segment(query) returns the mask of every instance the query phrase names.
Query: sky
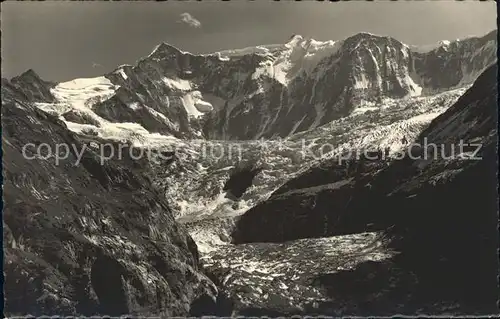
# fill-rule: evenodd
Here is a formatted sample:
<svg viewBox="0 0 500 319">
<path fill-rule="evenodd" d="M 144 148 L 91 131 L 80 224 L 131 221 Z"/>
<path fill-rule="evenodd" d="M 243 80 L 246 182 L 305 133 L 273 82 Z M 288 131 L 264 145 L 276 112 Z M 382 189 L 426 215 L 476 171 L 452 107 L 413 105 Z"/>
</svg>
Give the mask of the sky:
<svg viewBox="0 0 500 319">
<path fill-rule="evenodd" d="M 80 77 L 98 76 L 111 71 L 121 64 L 133 64 L 142 57 L 148 55 L 160 42 L 167 42 L 185 51 L 196 53 L 209 53 L 225 49 L 240 48 L 262 44 L 285 43 L 292 35 L 297 34 L 319 40 L 340 40 L 361 31 L 391 36 L 409 45 L 421 45 L 471 36 L 483 35 L 496 28 L 496 6 L 494 2 L 458 1 L 380 1 L 370 2 L 362 1 L 333 3 L 312 1 L 294 2 L 276 2 L 267 0 L 222 2 L 205 0 L 201 2 L 196 1 L 140 2 L 5 2 L 1 3 L 2 55 L 2 77 L 11 78 L 32 67 L 43 79 L 54 81 L 65 81 Z"/>
</svg>

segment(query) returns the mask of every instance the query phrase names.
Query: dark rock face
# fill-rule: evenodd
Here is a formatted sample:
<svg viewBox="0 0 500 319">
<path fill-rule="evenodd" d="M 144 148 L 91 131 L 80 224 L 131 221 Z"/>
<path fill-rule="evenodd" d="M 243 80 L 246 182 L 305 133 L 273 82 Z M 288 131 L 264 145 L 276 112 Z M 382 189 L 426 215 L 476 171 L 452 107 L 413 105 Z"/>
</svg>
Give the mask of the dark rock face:
<svg viewBox="0 0 500 319">
<path fill-rule="evenodd" d="M 31 105 L 31 98 L 42 102 L 49 97 L 39 94 L 44 88 L 24 87 L 22 92 L 6 80 L 2 80 L 2 120 L 4 231 L 5 315 L 120 315 L 125 314 L 148 315 L 185 316 L 189 314 L 191 303 L 201 297 L 215 299 L 217 291 L 214 285 L 202 272 L 199 265 L 197 246 L 182 226 L 176 223 L 164 198 L 153 188 L 147 173 L 149 163 L 128 159 L 108 161 L 101 165 L 99 152 L 68 131 L 63 122 Z M 70 149 L 68 156 L 57 164 L 46 148 L 36 155 L 35 149 L 43 143 L 49 144 L 53 152 L 56 145 L 68 145 Z M 27 147 L 23 156 L 23 147 L 28 143 L 34 143 L 34 148 Z M 82 154 L 80 162 L 76 165 L 78 154 Z"/>
<path fill-rule="evenodd" d="M 71 110 L 67 112 L 62 114 L 63 118 L 68 121 L 75 123 L 84 124 L 89 124 L 98 127 L 100 126 L 100 123 L 91 117 L 86 114 L 79 112 L 75 110 Z"/>
<path fill-rule="evenodd" d="M 387 167 L 389 161 L 361 159 L 340 162 L 333 160 L 312 168 L 307 172 L 287 182 L 273 193 L 267 200 L 253 207 L 240 217 L 233 235 L 234 243 L 259 242 L 279 242 L 303 238 L 311 238 L 350 233 L 350 232 L 337 232 L 338 225 L 344 218 L 346 208 L 350 207 L 358 194 L 366 194 L 370 188 L 370 183 L 376 174 Z M 380 230 L 380 227 L 376 229 L 367 222 L 359 228 L 358 232 Z M 377 219 L 377 214 L 372 215 Z"/>
<path fill-rule="evenodd" d="M 440 47 L 427 53 L 414 53 L 414 68 L 416 72 L 422 80 L 422 84 L 428 91 L 433 92 L 441 91 L 445 88 L 454 87 L 468 82 L 474 79 L 494 61 L 490 59 L 496 55 L 497 29 L 482 37 L 475 37 L 467 39 L 464 41 L 454 41 Z"/>
<path fill-rule="evenodd" d="M 411 305 L 435 305 L 432 314 L 439 314 L 440 301 L 456 305 L 446 311 L 453 313 L 483 314 L 498 313 L 496 302 L 498 298 L 497 283 L 498 268 L 497 257 L 498 236 L 497 231 L 498 217 L 496 173 L 497 115 L 497 68 L 496 64 L 484 72 L 467 92 L 447 111 L 434 120 L 415 142 L 428 147 L 411 147 L 404 159 L 394 161 L 389 165 L 374 161 L 358 168 L 360 175 L 354 179 L 336 172 L 338 168 L 334 165 L 321 168 L 326 171 L 322 179 L 317 180 L 319 167 L 290 182 L 271 196 L 268 201 L 256 206 L 240 218 L 234 237 L 235 243 L 266 242 L 280 242 L 293 239 L 358 233 L 366 231 L 383 230 L 389 247 L 398 253 L 390 261 L 404 273 L 416 276 L 418 283 L 411 294 L 411 302 L 402 309 L 408 310 Z M 353 289 L 357 295 L 337 292 L 345 298 L 364 299 L 363 292 Z M 385 266 L 376 265 L 368 266 L 375 279 Z M 334 290 L 343 274 L 337 274 L 327 280 Z M 470 145 L 459 151 L 460 141 Z M 432 142 L 437 146 L 437 158 L 433 154 Z M 471 155 L 477 150 L 476 144 L 482 145 L 473 159 Z"/>
<path fill-rule="evenodd" d="M 255 56 L 248 56 L 236 61 L 222 61 L 216 55 L 198 56 L 187 53 L 167 44 L 163 43 L 157 47 L 151 55 L 139 61 L 136 66 L 124 66 L 105 76 L 112 82 L 120 87 L 115 96 L 103 102 L 96 104 L 95 109 L 96 113 L 106 119 L 115 122 L 138 122 L 149 131 L 167 134 L 171 134 L 177 137 L 190 138 L 200 136 L 201 128 L 198 123 L 186 110 L 186 105 L 192 103 L 196 108 L 196 95 L 203 93 L 203 99 L 210 102 L 212 95 L 219 100 L 230 100 L 235 93 L 231 88 L 240 88 L 245 86 L 245 81 L 236 78 L 232 75 L 239 73 L 249 77 L 262 58 Z M 255 86 L 251 85 L 238 94 L 249 94 Z"/>
<path fill-rule="evenodd" d="M 420 135 L 420 143 L 425 138 L 439 145 L 457 145 L 461 139 L 465 143 L 470 143 L 469 152 L 475 152 L 479 143 L 481 149 L 476 153 L 477 159 L 423 162 L 411 164 L 419 166 L 420 171 L 405 182 L 394 186 L 393 192 L 386 194 L 393 198 L 392 206 L 388 206 L 386 220 L 392 220 L 394 226 L 387 233 L 394 238 L 390 246 L 403 252 L 397 259 L 398 264 L 412 271 L 421 277 L 429 289 L 435 292 L 436 297 L 445 295 L 474 309 L 499 313 L 496 304 L 498 297 L 498 236 L 497 230 L 498 220 L 497 164 L 496 146 L 498 141 L 497 124 L 498 114 L 497 69 L 495 65 L 482 74 L 471 89 L 448 111 L 433 121 L 429 127 Z M 453 149 L 448 148 L 447 152 L 449 156 Z M 384 187 L 391 187 L 389 182 Z M 399 214 L 402 210 L 406 216 Z"/>
<path fill-rule="evenodd" d="M 243 167 L 234 170 L 231 172 L 230 177 L 224 185 L 223 190 L 228 192 L 232 196 L 236 198 L 240 198 L 252 184 L 254 177 L 263 169 L 257 168 L 247 167 Z"/>
<path fill-rule="evenodd" d="M 173 102 L 167 106 L 153 101 L 138 101 L 133 97 L 145 95 L 131 95 L 130 91 L 125 87 L 121 87 L 117 91 L 116 95 L 105 101 L 97 103 L 94 107 L 95 113 L 105 119 L 114 122 L 137 122 L 147 129 L 151 132 L 165 134 L 170 134 L 180 138 L 191 136 L 189 127 L 187 114 L 184 108 L 179 101 Z M 133 103 L 141 103 L 135 109 L 130 106 Z M 129 90 L 137 90 L 133 92 L 142 92 L 139 88 L 134 87 Z M 157 92 L 155 96 L 159 95 L 163 96 L 167 93 Z M 151 107 L 145 105 L 153 105 Z"/>
<path fill-rule="evenodd" d="M 41 101 L 50 102 L 54 101 L 54 97 L 50 91 L 50 88 L 54 87 L 55 83 L 42 80 L 31 68 L 19 76 L 15 77 L 11 79 L 10 84 L 18 90 L 26 94 L 26 99 L 34 101 Z"/>
</svg>

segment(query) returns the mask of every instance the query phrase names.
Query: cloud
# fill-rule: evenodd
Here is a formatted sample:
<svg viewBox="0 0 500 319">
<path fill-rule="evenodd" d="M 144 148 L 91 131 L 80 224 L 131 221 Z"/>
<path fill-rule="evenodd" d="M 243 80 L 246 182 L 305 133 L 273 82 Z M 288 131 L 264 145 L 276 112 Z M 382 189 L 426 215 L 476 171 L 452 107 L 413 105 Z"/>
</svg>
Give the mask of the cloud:
<svg viewBox="0 0 500 319">
<path fill-rule="evenodd" d="M 184 23 L 190 26 L 190 27 L 199 28 L 201 27 L 201 22 L 194 17 L 189 13 L 185 12 L 185 13 L 180 14 L 180 20 L 177 22 Z"/>
</svg>

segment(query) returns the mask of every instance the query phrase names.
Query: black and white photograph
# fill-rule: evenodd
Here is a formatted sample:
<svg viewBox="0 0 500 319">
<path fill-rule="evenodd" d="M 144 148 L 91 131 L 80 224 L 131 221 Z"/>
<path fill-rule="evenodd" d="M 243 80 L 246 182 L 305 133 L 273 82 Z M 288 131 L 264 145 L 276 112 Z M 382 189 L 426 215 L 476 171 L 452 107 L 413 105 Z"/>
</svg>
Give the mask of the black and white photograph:
<svg viewBox="0 0 500 319">
<path fill-rule="evenodd" d="M 498 158 L 497 7 L 496 1 L 227 1 L 205 0 L 201 1 L 9 1 L 1 2 L 1 125 L 4 318 L 55 316 L 59 318 L 167 318 L 236 317 L 243 318 L 485 316 L 499 316 Z"/>
</svg>

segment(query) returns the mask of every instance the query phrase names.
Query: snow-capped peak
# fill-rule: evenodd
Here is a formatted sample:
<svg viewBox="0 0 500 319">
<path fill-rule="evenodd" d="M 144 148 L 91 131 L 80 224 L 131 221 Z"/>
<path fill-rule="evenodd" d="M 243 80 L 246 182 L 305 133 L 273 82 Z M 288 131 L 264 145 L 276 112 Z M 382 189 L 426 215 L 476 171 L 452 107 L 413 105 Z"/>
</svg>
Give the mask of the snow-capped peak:
<svg viewBox="0 0 500 319">
<path fill-rule="evenodd" d="M 152 52 L 148 55 L 148 58 L 160 53 L 165 52 L 171 51 L 172 52 L 178 52 L 184 54 L 188 54 L 188 52 L 183 51 L 176 47 L 168 43 L 164 42 L 162 42 L 154 48 Z"/>
<path fill-rule="evenodd" d="M 361 39 L 389 39 L 396 40 L 388 36 L 382 35 L 366 32 L 358 32 L 346 38 L 346 41 L 350 40 L 353 41 L 357 41 Z"/>
<path fill-rule="evenodd" d="M 449 46 L 451 42 L 448 40 L 442 40 L 438 42 L 440 46 Z"/>
<path fill-rule="evenodd" d="M 304 37 L 300 35 L 292 35 L 289 40 L 285 45 L 286 46 L 294 46 L 298 44 L 304 40 Z"/>
<path fill-rule="evenodd" d="M 411 50 L 415 52 L 422 53 L 426 53 L 435 50 L 439 48 L 447 48 L 452 43 L 452 41 L 446 40 L 441 40 L 435 43 L 420 45 L 410 45 Z M 461 41 L 457 39 L 457 40 L 453 42 L 459 41 Z"/>
<path fill-rule="evenodd" d="M 359 32 L 352 36 L 354 37 L 358 36 L 359 37 L 386 37 L 382 35 L 381 35 L 368 32 L 362 31 L 364 32 Z"/>
<path fill-rule="evenodd" d="M 285 45 L 279 44 L 271 44 L 267 45 L 262 45 L 237 49 L 231 49 L 219 51 L 207 55 L 216 55 L 223 59 L 230 57 L 238 57 L 251 54 L 260 54 L 265 55 L 270 53 L 276 50 L 283 49 Z"/>
</svg>

